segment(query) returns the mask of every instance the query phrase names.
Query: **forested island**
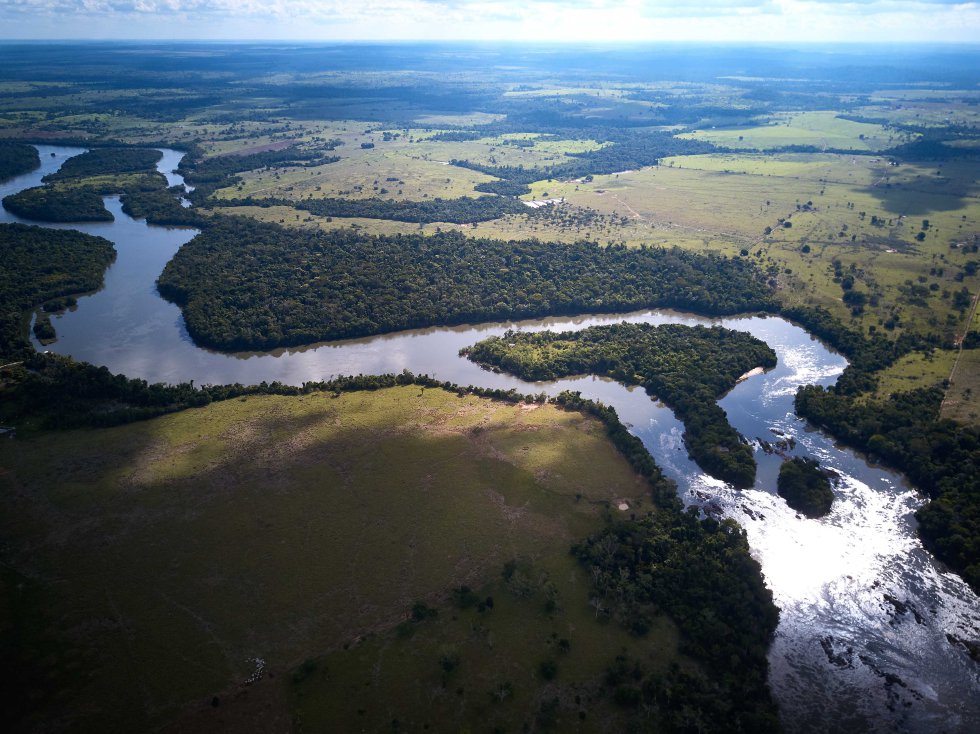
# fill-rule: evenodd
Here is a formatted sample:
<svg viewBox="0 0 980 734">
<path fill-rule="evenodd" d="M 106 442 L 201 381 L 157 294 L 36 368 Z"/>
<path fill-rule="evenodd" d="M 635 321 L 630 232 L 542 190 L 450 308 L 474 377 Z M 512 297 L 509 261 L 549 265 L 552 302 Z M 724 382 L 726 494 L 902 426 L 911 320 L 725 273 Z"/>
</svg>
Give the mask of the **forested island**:
<svg viewBox="0 0 980 734">
<path fill-rule="evenodd" d="M 114 217 L 105 207 L 101 196 L 91 190 L 42 186 L 32 188 L 4 197 L 2 203 L 4 208 L 22 218 L 38 221 L 57 222 L 86 222 L 113 221 Z"/>
<path fill-rule="evenodd" d="M 501 337 L 491 337 L 463 351 L 467 357 L 484 366 L 504 370 L 527 380 L 548 380 L 580 374 L 596 374 L 610 377 L 627 385 L 642 385 L 651 396 L 663 400 L 685 424 L 684 442 L 689 452 L 705 471 L 738 487 L 750 487 L 754 483 L 756 466 L 751 448 L 728 422 L 726 414 L 716 401 L 733 387 L 740 376 L 758 366 L 774 367 L 777 355 L 766 344 L 747 334 L 718 327 L 657 326 L 624 323 L 619 325 L 593 327 L 577 332 L 509 332 Z"/>
<path fill-rule="evenodd" d="M 834 498 L 829 479 L 820 468 L 818 461 L 803 457 L 794 457 L 781 464 L 777 482 L 777 490 L 790 507 L 810 518 L 822 517 L 830 511 Z"/>
<path fill-rule="evenodd" d="M 141 172 L 152 172 L 163 155 L 159 150 L 136 148 L 114 148 L 97 148 L 67 159 L 56 172 L 46 175 L 42 181 L 48 183 L 59 182 L 90 177 L 108 175 L 113 176 Z"/>
</svg>

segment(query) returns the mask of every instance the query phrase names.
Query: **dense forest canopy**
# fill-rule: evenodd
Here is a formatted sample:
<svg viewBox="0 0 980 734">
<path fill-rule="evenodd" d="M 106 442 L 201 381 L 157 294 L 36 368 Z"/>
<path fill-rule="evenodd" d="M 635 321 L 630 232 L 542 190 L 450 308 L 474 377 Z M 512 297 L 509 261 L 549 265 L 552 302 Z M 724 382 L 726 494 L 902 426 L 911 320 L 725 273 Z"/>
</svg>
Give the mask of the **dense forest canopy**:
<svg viewBox="0 0 980 734">
<path fill-rule="evenodd" d="M 114 247 L 108 240 L 70 230 L 56 230 L 19 224 L 0 224 L 0 259 L 3 263 L 0 276 L 0 360 L 25 357 L 34 351 L 27 339 L 25 312 L 53 299 L 98 289 L 102 283 L 105 270 L 115 257 Z"/>
<path fill-rule="evenodd" d="M 671 306 L 714 315 L 773 308 L 772 294 L 763 274 L 745 260 L 659 249 L 602 248 L 588 242 L 562 247 L 533 240 L 506 242 L 468 238 L 456 232 L 425 235 L 368 236 L 348 229 L 329 232 L 298 230 L 236 218 L 220 218 L 180 250 L 159 278 L 160 293 L 182 305 L 189 332 L 201 344 L 221 349 L 265 349 L 428 326 L 566 313 L 622 311 L 644 307 Z"/>
<path fill-rule="evenodd" d="M 684 442 L 692 456 L 707 473 L 741 487 L 753 486 L 756 466 L 752 450 L 728 422 L 726 414 L 715 402 L 733 387 L 740 376 L 758 366 L 774 367 L 777 355 L 766 344 L 748 334 L 719 327 L 633 324 L 591 327 L 578 332 L 510 332 L 500 337 L 491 337 L 463 351 L 467 357 L 484 366 L 501 369 L 528 380 L 548 380 L 582 374 L 597 374 L 611 377 L 627 385 L 642 385 L 651 395 L 667 403 L 685 424 Z"/>
<path fill-rule="evenodd" d="M 114 217 L 104 206 L 101 195 L 86 189 L 64 188 L 56 188 L 49 186 L 41 186 L 27 189 L 3 198 L 2 203 L 4 208 L 22 218 L 38 221 L 55 222 L 82 222 L 113 221 Z"/>
<path fill-rule="evenodd" d="M 654 730 L 683 731 L 684 707 L 713 712 L 707 720 L 727 723 L 718 729 L 735 732 L 773 732 L 781 730 L 765 683 L 766 655 L 779 618 L 769 589 L 761 582 L 758 564 L 751 556 L 745 534 L 733 521 L 698 520 L 694 513 L 678 513 L 667 522 L 655 517 L 613 524 L 572 548 L 572 553 L 591 576 L 593 600 L 597 613 L 615 620 L 639 637 L 646 633 L 653 614 L 663 609 L 676 621 L 682 633 L 681 649 L 709 665 L 723 695 L 711 695 L 706 685 L 698 685 L 698 675 L 681 683 L 679 670 L 662 677 L 645 670 L 642 662 L 624 657 L 611 682 L 621 705 L 638 708 L 638 718 Z M 682 697 L 673 707 L 671 697 L 674 690 Z"/>
<path fill-rule="evenodd" d="M 44 177 L 44 182 L 55 182 L 102 175 L 154 171 L 157 163 L 162 157 L 162 152 L 157 150 L 134 148 L 97 148 L 67 159 L 57 171 Z"/>
<path fill-rule="evenodd" d="M 822 517 L 830 511 L 834 498 L 829 479 L 819 466 L 816 460 L 800 457 L 794 457 L 782 463 L 777 482 L 777 489 L 780 496 L 784 497 L 790 507 L 810 518 Z"/>
<path fill-rule="evenodd" d="M 40 166 L 40 159 L 37 149 L 33 146 L 22 143 L 2 141 L 0 145 L 0 182 L 5 180 L 31 171 Z"/>
<path fill-rule="evenodd" d="M 211 205 L 232 206 L 260 206 L 287 205 L 323 217 L 368 218 L 415 223 L 431 223 L 440 222 L 466 224 L 491 220 L 510 214 L 527 212 L 527 207 L 516 199 L 499 196 L 481 196 L 450 199 L 437 198 L 421 201 L 396 201 L 377 198 L 351 199 L 326 197 L 295 202 L 285 199 L 247 197 L 242 199 L 225 199 L 208 201 Z"/>
</svg>

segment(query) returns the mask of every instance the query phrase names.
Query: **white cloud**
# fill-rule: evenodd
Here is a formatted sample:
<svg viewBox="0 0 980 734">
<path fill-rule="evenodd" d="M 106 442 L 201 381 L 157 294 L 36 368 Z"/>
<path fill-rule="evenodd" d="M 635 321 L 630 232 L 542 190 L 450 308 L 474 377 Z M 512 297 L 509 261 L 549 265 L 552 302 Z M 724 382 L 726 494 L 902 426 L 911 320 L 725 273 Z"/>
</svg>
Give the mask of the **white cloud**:
<svg viewBox="0 0 980 734">
<path fill-rule="evenodd" d="M 851 41 L 876 40 L 874 28 L 887 28 L 895 40 L 975 42 L 980 36 L 980 3 L 951 0 L 405 0 L 2 0 L 0 24 L 8 38 L 274 38 L 337 39 L 458 39 L 583 41 L 703 40 L 708 41 Z M 855 24 L 854 16 L 868 17 L 869 23 Z"/>
</svg>

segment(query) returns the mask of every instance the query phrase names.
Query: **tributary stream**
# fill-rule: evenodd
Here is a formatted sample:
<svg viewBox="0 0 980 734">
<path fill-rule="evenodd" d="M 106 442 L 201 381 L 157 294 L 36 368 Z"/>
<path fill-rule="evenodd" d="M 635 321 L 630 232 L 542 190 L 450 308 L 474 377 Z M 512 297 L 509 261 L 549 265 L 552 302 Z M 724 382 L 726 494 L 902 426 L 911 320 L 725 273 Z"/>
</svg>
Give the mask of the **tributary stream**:
<svg viewBox="0 0 980 734">
<path fill-rule="evenodd" d="M 555 394 L 568 388 L 613 406 L 678 486 L 682 499 L 710 514 L 732 517 L 742 525 L 782 612 L 770 657 L 770 682 L 787 731 L 980 732 L 980 665 L 948 637 L 980 641 L 980 601 L 960 578 L 944 569 L 920 546 L 912 513 L 924 501 L 903 478 L 844 448 L 794 415 L 793 397 L 799 384 L 832 384 L 847 363 L 802 329 L 780 318 L 744 317 L 713 319 L 668 311 L 558 318 L 419 330 L 266 353 L 223 354 L 196 347 L 186 332 L 179 308 L 156 295 L 155 280 L 178 248 L 195 234 L 195 230 L 149 226 L 122 213 L 118 198 L 108 196 L 105 203 L 116 218 L 112 223 L 59 225 L 106 237 L 115 243 L 118 255 L 100 292 L 78 299 L 78 307 L 52 319 L 59 339 L 47 349 L 152 382 L 251 383 L 279 381 L 295 385 L 345 374 L 399 372 L 404 369 L 463 385 L 516 388 L 521 392 Z M 484 370 L 457 355 L 460 348 L 508 330 L 572 330 L 622 321 L 653 323 L 716 324 L 749 332 L 768 343 L 778 354 L 778 367 L 743 381 L 720 402 L 736 429 L 755 443 L 759 470 L 754 489 L 739 491 L 707 476 L 688 458 L 681 441 L 682 426 L 668 409 L 639 390 L 590 376 L 536 384 Z M 816 521 L 796 515 L 774 492 L 781 454 L 813 456 L 839 474 L 832 513 Z M 0 197 L 34 185 L 82 149 L 40 145 L 42 169 L 0 184 Z M 173 171 L 182 153 L 167 150 L 159 166 L 172 185 L 183 182 Z M 766 453 L 760 440 L 785 447 L 777 453 Z M 23 221 L 2 210 L 0 221 Z"/>
</svg>

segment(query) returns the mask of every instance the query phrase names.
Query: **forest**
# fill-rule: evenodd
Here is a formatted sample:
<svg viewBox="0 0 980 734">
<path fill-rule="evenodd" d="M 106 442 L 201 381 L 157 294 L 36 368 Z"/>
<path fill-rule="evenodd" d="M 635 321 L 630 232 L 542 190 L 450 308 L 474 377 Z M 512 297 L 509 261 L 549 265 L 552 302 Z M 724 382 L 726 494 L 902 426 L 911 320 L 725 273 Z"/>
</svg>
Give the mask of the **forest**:
<svg viewBox="0 0 980 734">
<path fill-rule="evenodd" d="M 5 209 L 22 218 L 38 221 L 57 222 L 86 222 L 113 221 L 114 217 L 105 207 L 101 195 L 88 189 L 65 188 L 55 188 L 47 185 L 28 189 L 3 197 L 2 204 Z"/>
<path fill-rule="evenodd" d="M 681 627 L 681 649 L 712 669 L 713 685 L 675 669 L 662 676 L 644 670 L 642 662 L 620 656 L 605 678 L 619 704 L 635 710 L 641 730 L 686 731 L 691 710 L 709 712 L 706 731 L 758 733 L 781 731 L 766 683 L 767 652 L 779 618 L 770 591 L 760 580 L 758 563 L 751 557 L 744 531 L 731 520 L 698 519 L 696 510 L 615 523 L 572 547 L 572 554 L 592 577 L 592 594 L 597 616 L 615 621 L 640 638 L 646 633 L 653 615 L 665 611 Z"/>
<path fill-rule="evenodd" d="M 425 235 L 368 236 L 346 228 L 327 232 L 290 229 L 239 218 L 220 218 L 182 248 L 166 266 L 157 283 L 161 294 L 182 306 L 189 332 L 200 345 L 226 350 L 267 349 L 423 327 L 555 314 L 623 311 L 647 307 L 677 307 L 708 315 L 774 309 L 771 290 L 763 273 L 745 259 L 654 248 L 599 247 L 589 242 L 558 246 L 534 240 L 508 242 L 469 238 L 456 231 Z"/>
<path fill-rule="evenodd" d="M 504 336 L 486 339 L 462 351 L 468 358 L 485 367 L 503 370 L 526 380 L 540 381 L 584 374 L 608 376 L 626 385 L 641 385 L 652 396 L 665 402 L 685 424 L 684 443 L 694 460 L 709 474 L 739 487 L 751 487 L 755 479 L 756 465 L 752 449 L 729 423 L 725 411 L 715 402 L 734 386 L 739 377 L 757 366 L 770 368 L 776 365 L 776 355 L 766 344 L 746 333 L 718 327 L 634 324 L 590 327 L 579 332 L 507 332 Z"/>
<path fill-rule="evenodd" d="M 493 220 L 509 214 L 526 213 L 527 207 L 516 199 L 499 196 L 481 196 L 450 199 L 437 198 L 420 201 L 399 201 L 376 198 L 350 199 L 328 197 L 295 201 L 285 199 L 248 197 L 232 199 L 209 200 L 209 205 L 224 206 L 263 206 L 286 205 L 323 217 L 369 218 L 416 223 L 429 223 L 440 222 L 464 224 Z"/>
<path fill-rule="evenodd" d="M 529 191 L 527 184 L 535 181 L 557 179 L 571 179 L 619 172 L 657 165 L 661 158 L 677 155 L 693 155 L 711 152 L 727 152 L 724 148 L 703 142 L 676 138 L 671 133 L 657 132 L 640 132 L 630 129 L 613 132 L 608 129 L 577 129 L 570 135 L 588 137 L 611 144 L 592 151 L 568 154 L 569 160 L 556 165 L 538 168 L 526 168 L 522 166 L 500 166 L 480 164 L 466 160 L 454 159 L 450 161 L 451 165 L 475 170 L 502 180 L 477 185 L 476 190 L 506 195 L 520 195 Z M 484 135 L 493 132 L 491 127 Z"/>
<path fill-rule="evenodd" d="M 3 262 L 0 277 L 0 361 L 22 360 L 35 352 L 26 337 L 27 327 L 26 313 L 47 301 L 98 289 L 102 284 L 105 270 L 116 256 L 112 243 L 105 239 L 70 230 L 56 230 L 14 223 L 0 225 L 0 258 Z"/>
<path fill-rule="evenodd" d="M 113 148 L 97 148 L 67 159 L 56 172 L 45 176 L 42 181 L 49 183 L 106 175 L 115 175 L 140 172 L 152 172 L 163 154 L 159 150 L 135 148 Z"/>
<path fill-rule="evenodd" d="M 820 468 L 819 463 L 813 459 L 802 457 L 792 457 L 781 464 L 777 482 L 777 490 L 791 508 L 810 518 L 822 517 L 830 511 L 834 497 L 829 478 Z"/>
<path fill-rule="evenodd" d="M 33 146 L 22 143 L 4 141 L 0 141 L 0 182 L 31 171 L 40 166 L 40 160 L 37 149 Z"/>
</svg>

